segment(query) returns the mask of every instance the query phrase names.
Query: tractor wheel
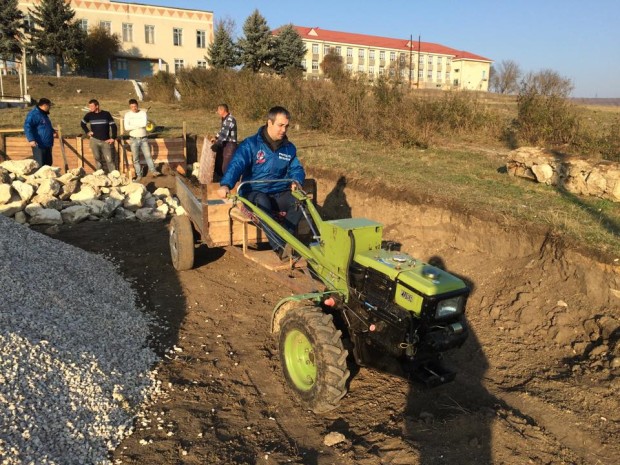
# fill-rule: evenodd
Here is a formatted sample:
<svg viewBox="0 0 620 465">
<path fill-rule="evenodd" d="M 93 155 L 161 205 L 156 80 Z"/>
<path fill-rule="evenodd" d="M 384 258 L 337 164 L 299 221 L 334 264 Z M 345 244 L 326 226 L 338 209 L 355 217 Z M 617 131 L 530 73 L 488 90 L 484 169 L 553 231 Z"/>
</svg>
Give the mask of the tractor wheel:
<svg viewBox="0 0 620 465">
<path fill-rule="evenodd" d="M 340 400 L 346 393 L 346 383 L 350 375 L 346 361 L 348 353 L 343 347 L 340 330 L 336 329 L 331 315 L 325 314 L 318 307 L 309 306 L 292 309 L 282 318 L 279 335 L 279 347 L 281 363 L 286 380 L 309 409 L 318 414 L 327 412 L 336 408 Z"/>
<path fill-rule="evenodd" d="M 170 226 L 170 234 L 169 241 L 172 263 L 175 269 L 179 271 L 189 270 L 193 267 L 194 259 L 194 236 L 193 227 L 188 216 L 182 215 L 173 217 Z"/>
</svg>

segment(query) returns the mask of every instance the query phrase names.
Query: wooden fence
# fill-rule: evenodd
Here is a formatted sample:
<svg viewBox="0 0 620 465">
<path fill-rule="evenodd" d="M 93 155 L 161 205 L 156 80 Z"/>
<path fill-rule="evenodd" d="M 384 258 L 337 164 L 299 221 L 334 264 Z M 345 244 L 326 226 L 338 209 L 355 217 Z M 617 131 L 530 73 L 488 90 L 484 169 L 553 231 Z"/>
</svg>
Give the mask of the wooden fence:
<svg viewBox="0 0 620 465">
<path fill-rule="evenodd" d="M 148 140 L 151 150 L 151 155 L 156 166 L 162 164 L 167 165 L 172 169 L 186 169 L 186 166 L 196 160 L 196 153 L 202 146 L 204 138 L 199 138 L 194 135 L 188 135 L 184 132 L 181 137 L 171 138 L 149 138 Z M 60 167 L 64 170 L 82 167 L 87 173 L 95 171 L 95 161 L 87 138 L 81 136 L 61 137 L 56 140 L 52 151 L 53 165 Z M 0 133 L 0 161 L 32 158 L 32 150 L 21 129 L 2 129 Z M 114 144 L 117 165 L 121 173 L 133 174 L 133 166 L 131 150 L 128 139 L 120 138 Z M 141 154 L 140 158 L 142 166 L 147 166 Z M 13 134 L 23 133 L 19 136 Z"/>
</svg>

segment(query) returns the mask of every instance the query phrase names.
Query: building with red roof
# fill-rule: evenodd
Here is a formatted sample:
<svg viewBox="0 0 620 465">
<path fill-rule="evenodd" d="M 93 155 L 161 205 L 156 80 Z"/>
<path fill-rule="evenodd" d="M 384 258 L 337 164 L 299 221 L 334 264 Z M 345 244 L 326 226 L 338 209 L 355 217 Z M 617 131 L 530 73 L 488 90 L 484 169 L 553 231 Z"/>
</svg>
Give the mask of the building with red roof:
<svg viewBox="0 0 620 465">
<path fill-rule="evenodd" d="M 367 74 L 372 81 L 382 75 L 409 81 L 413 87 L 423 88 L 458 89 L 488 91 L 488 78 L 492 60 L 466 51 L 457 50 L 440 44 L 404 39 L 400 39 L 329 30 L 313 27 L 293 26 L 305 43 L 307 52 L 302 62 L 307 78 L 320 78 L 323 74 L 320 64 L 328 53 L 335 53 L 341 56 L 346 70 L 352 73 Z"/>
</svg>

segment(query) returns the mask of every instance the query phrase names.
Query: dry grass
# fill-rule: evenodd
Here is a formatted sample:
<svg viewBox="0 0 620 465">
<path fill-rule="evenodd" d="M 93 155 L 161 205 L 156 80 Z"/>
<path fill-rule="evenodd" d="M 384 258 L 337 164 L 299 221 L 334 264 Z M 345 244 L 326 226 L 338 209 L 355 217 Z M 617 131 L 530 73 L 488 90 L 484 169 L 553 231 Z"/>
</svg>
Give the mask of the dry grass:
<svg viewBox="0 0 620 465">
<path fill-rule="evenodd" d="M 388 147 L 383 144 L 321 133 L 302 128 L 291 130 L 290 137 L 298 147 L 300 157 L 305 165 L 331 171 L 336 175 L 345 175 L 349 181 L 388 189 L 404 200 L 422 199 L 454 209 L 518 224 L 527 223 L 546 227 L 579 244 L 601 251 L 614 257 L 620 257 L 620 205 L 601 199 L 577 197 L 550 187 L 508 176 L 504 169 L 508 149 L 498 141 L 471 134 L 439 140 L 436 148 L 427 149 Z M 64 86 L 60 79 L 44 77 L 38 81 L 33 79 L 33 89 L 49 86 L 49 93 L 32 96 L 47 96 L 55 101 L 51 116 L 55 125 L 61 124 L 66 135 L 80 133 L 79 122 L 83 114 L 82 109 L 89 98 L 99 98 L 103 108 L 115 113 L 127 109 L 127 99 L 132 97 L 129 82 L 68 78 Z M 189 133 L 203 135 L 216 132 L 220 126 L 213 101 L 207 108 L 186 109 L 179 104 L 143 103 L 144 108 L 151 107 L 149 115 L 157 124 L 166 127 L 164 135 L 180 135 L 184 121 Z M 593 124 L 611 124 L 618 116 L 620 109 L 612 106 L 590 108 L 584 105 L 580 107 Z M 0 109 L 0 128 L 21 127 L 28 109 Z M 515 111 L 514 99 L 502 96 L 488 96 L 487 103 L 509 114 Z M 238 117 L 240 137 L 244 138 L 254 133 L 261 123 Z M 80 95 L 75 92 L 76 85 L 83 91 Z M 56 85 L 46 85 L 48 80 Z"/>
</svg>

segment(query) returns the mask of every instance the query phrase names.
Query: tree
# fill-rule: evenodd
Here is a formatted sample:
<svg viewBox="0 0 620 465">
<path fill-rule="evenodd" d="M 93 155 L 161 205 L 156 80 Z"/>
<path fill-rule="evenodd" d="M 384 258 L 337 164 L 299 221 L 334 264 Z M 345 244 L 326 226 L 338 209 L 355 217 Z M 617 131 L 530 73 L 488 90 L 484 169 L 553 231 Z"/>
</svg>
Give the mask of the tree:
<svg viewBox="0 0 620 465">
<path fill-rule="evenodd" d="M 522 74 L 521 70 L 518 64 L 511 60 L 504 60 L 498 65 L 497 70 L 495 67 L 491 67 L 490 76 L 490 81 L 489 83 L 492 91 L 502 94 L 513 94 L 519 92 L 519 80 Z"/>
<path fill-rule="evenodd" d="M 264 17 L 256 9 L 246 20 L 243 27 L 244 37 L 238 40 L 238 47 L 240 51 L 240 56 L 241 64 L 246 68 L 256 72 L 260 71 L 265 66 L 269 66 L 272 55 L 272 43 L 273 41 L 270 29 Z"/>
<path fill-rule="evenodd" d="M 273 40 L 273 51 L 272 68 L 279 74 L 284 74 L 289 71 L 294 70 L 303 70 L 302 61 L 306 53 L 306 47 L 298 32 L 290 24 L 281 28 Z"/>
<path fill-rule="evenodd" d="M 18 0 L 0 0 L 0 11 L 2 11 L 2 15 L 0 18 L 0 59 L 8 60 L 21 53 L 21 41 L 23 37 L 21 30 L 23 23 L 23 15 L 18 8 Z"/>
<path fill-rule="evenodd" d="M 324 56 L 323 60 L 320 64 L 321 69 L 326 76 L 334 81 L 337 81 L 343 78 L 347 75 L 344 66 L 344 61 L 342 56 L 336 53 L 335 49 L 330 48 L 329 52 Z"/>
<path fill-rule="evenodd" d="M 120 37 L 116 34 L 112 34 L 105 28 L 98 26 L 89 31 L 84 42 L 84 54 L 80 62 L 81 68 L 87 70 L 94 75 L 104 75 L 107 68 L 108 60 L 112 58 L 121 48 L 121 44 Z"/>
<path fill-rule="evenodd" d="M 540 95 L 551 97 L 567 98 L 572 91 L 573 87 L 571 80 L 561 76 L 556 71 L 549 69 L 544 69 L 536 73 L 528 73 L 521 82 L 521 93 L 534 92 Z"/>
<path fill-rule="evenodd" d="M 235 67 L 240 64 L 239 57 L 239 53 L 232 39 L 232 32 L 234 28 L 234 22 L 231 20 L 221 20 L 217 22 L 214 36 L 214 40 L 209 47 L 208 52 L 209 57 L 208 62 L 211 67 L 222 69 Z"/>
<path fill-rule="evenodd" d="M 35 25 L 31 40 L 31 45 L 37 54 L 54 57 L 56 64 L 56 73 L 60 78 L 62 66 L 68 63 L 77 63 L 83 53 L 86 34 L 74 20 L 75 12 L 66 0 L 42 0 L 40 4 L 35 5 L 34 9 L 29 11 Z"/>
</svg>

